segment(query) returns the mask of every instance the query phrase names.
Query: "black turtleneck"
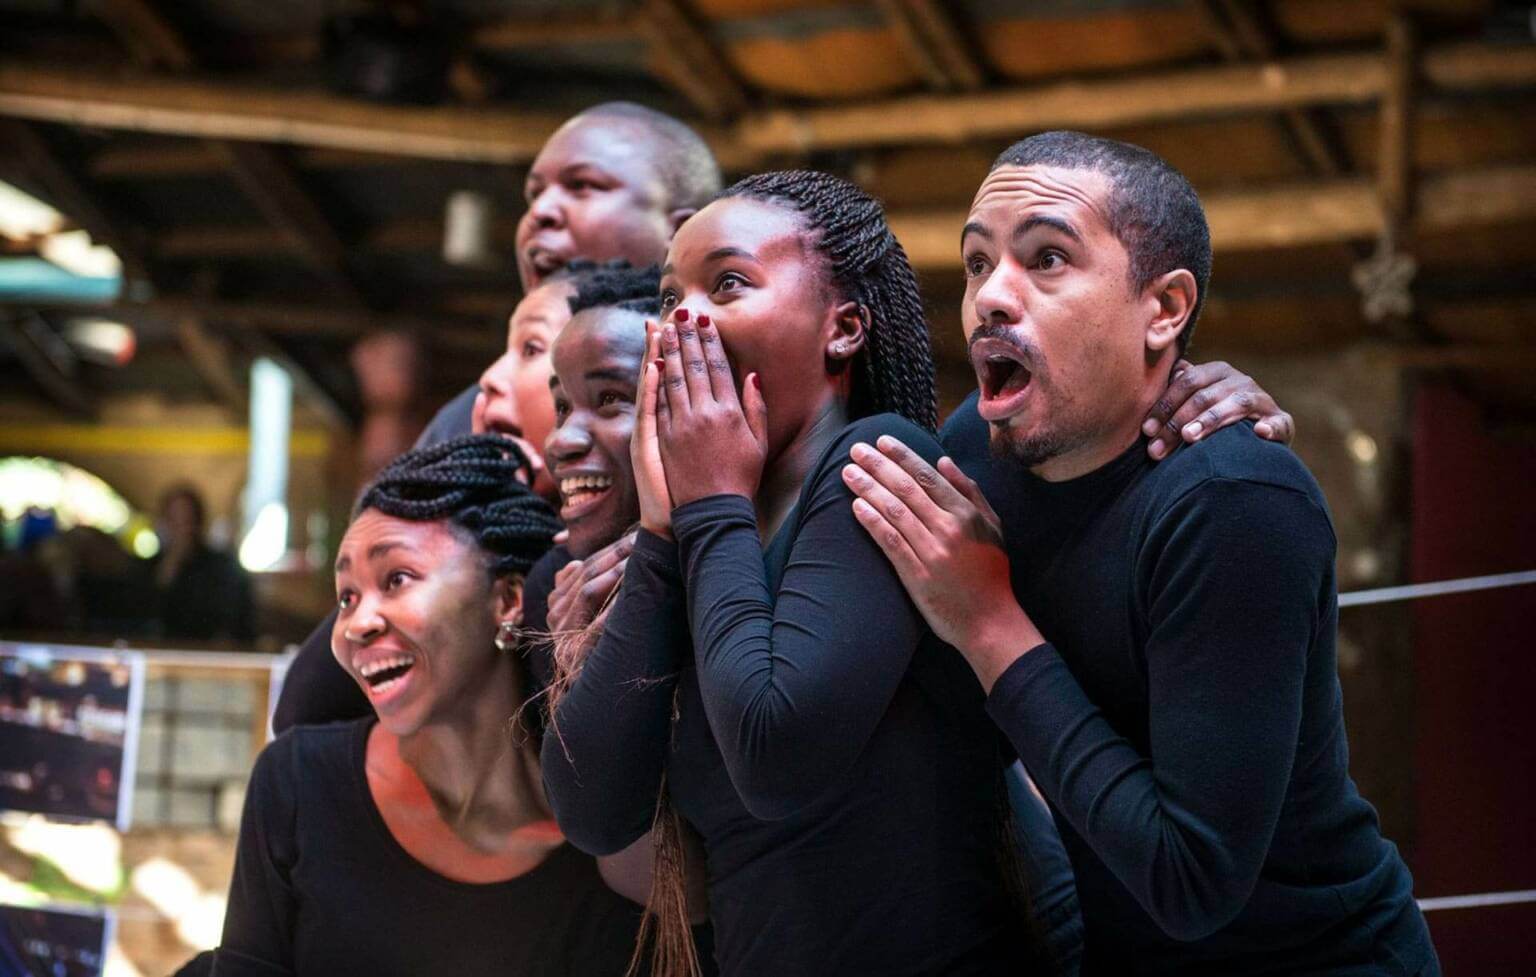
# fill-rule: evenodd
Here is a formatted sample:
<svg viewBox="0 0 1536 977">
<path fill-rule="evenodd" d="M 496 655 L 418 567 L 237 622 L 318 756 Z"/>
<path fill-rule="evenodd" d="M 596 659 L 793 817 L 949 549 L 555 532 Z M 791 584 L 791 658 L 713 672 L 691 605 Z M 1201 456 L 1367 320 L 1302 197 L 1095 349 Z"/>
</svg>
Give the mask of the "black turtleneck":
<svg viewBox="0 0 1536 977">
<path fill-rule="evenodd" d="M 1334 533 L 1321 491 L 1289 449 L 1257 438 L 1250 425 L 1233 426 L 1154 464 L 1140 440 L 1104 467 L 1076 479 L 1052 484 L 989 452 L 987 426 L 975 412 L 974 394 L 952 417 L 942 436 L 947 452 L 977 481 L 1003 520 L 1015 594 L 1049 643 L 1026 651 L 995 683 L 987 706 L 1051 804 L 1075 870 L 1086 932 L 1084 973 L 1435 973 L 1434 956 L 1405 865 L 1350 779 L 1335 650 L 1337 619 Z"/>
</svg>

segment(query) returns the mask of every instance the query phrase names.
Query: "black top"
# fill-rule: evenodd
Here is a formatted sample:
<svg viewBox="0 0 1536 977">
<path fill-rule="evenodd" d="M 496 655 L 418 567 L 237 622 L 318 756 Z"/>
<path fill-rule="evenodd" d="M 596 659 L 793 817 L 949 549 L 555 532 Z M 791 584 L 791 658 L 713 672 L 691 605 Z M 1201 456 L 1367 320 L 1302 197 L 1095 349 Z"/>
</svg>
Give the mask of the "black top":
<svg viewBox="0 0 1536 977">
<path fill-rule="evenodd" d="M 351 975 L 419 977 L 485 975 L 621 977 L 631 955 L 639 921 L 639 908 L 606 888 L 592 859 L 564 844 L 529 873 L 501 883 L 471 884 L 449 880 L 416 861 L 394 839 L 372 799 L 364 772 L 370 719 L 350 723 L 292 729 L 268 746 L 257 760 L 248 792 L 216 975 L 326 977 Z"/>
<path fill-rule="evenodd" d="M 709 900 L 721 973 L 735 977 L 818 974 L 945 975 L 1026 973 L 1019 949 L 1024 928 L 1010 913 L 996 859 L 1001 747 L 983 711 L 982 691 L 961 658 L 929 633 L 882 553 L 855 520 L 840 473 L 852 443 L 892 433 L 933 461 L 939 453 L 933 437 L 894 415 L 857 421 L 835 439 L 808 475 L 794 511 L 764 550 L 752 504 L 741 496 L 712 496 L 678 507 L 672 515 L 676 546 L 642 531 L 603 636 L 558 710 L 558 736 L 545 736 L 542 758 L 548 794 L 567 837 L 591 853 L 617 852 L 651 825 L 664 772 L 674 805 L 702 836 L 708 859 Z"/>
<path fill-rule="evenodd" d="M 1003 520 L 1016 595 L 1049 642 L 1028 652 L 999 678 L 986 705 L 1051 803 L 1075 869 L 1086 932 L 1085 974 L 1417 973 L 1434 959 L 1407 868 L 1350 779 L 1335 650 L 1337 619 L 1334 534 L 1321 491 L 1288 448 L 1257 438 L 1249 424 L 1227 428 L 1155 465 L 1140 440 L 1108 465 L 1078 479 L 1052 484 L 988 453 L 987 429 L 970 400 L 950 419 L 942 438 L 955 461 L 976 479 Z"/>
</svg>

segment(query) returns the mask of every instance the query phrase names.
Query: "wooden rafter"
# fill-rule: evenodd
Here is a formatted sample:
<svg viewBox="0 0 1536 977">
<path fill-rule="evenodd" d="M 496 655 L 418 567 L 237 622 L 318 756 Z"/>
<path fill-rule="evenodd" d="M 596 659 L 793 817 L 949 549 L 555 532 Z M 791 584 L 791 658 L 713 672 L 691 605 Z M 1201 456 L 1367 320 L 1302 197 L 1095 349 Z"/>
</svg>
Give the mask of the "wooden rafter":
<svg viewBox="0 0 1536 977">
<path fill-rule="evenodd" d="M 1199 0 L 1197 5 L 1213 42 L 1225 60 L 1235 63 L 1272 60 L 1279 54 L 1279 41 L 1272 26 L 1260 13 L 1258 4 L 1244 0 Z M 1349 162 L 1342 146 L 1317 109 L 1292 107 L 1281 111 L 1278 120 L 1287 137 L 1313 172 L 1324 176 L 1338 176 L 1350 171 Z"/>
<path fill-rule="evenodd" d="M 959 142 L 1012 137 L 1022 132 L 1054 127 L 1097 128 L 1327 104 L 1372 104 L 1385 94 L 1388 72 L 1383 53 L 1301 57 L 1257 65 L 1231 65 L 1151 73 L 1137 78 L 1049 84 L 960 95 L 922 95 L 854 105 L 752 112 L 728 128 L 703 131 L 726 168 L 746 168 L 768 156 L 867 146 Z M 0 64 L 0 115 L 131 131 L 321 147 L 396 156 L 498 163 L 528 163 L 563 117 L 526 111 L 383 106 L 312 93 L 263 91 L 193 78 L 159 79 L 7 60 Z M 1460 44 L 1425 51 L 1419 66 L 1425 83 L 1440 90 L 1468 92 L 1536 85 L 1536 47 Z"/>
<path fill-rule="evenodd" d="M 273 225 L 291 237 L 294 246 L 320 271 L 347 301 L 366 305 L 365 294 L 348 269 L 346 249 L 322 210 L 306 192 L 291 167 L 272 147 L 246 142 L 216 139 L 207 147 L 257 208 Z M 176 26 L 165 17 L 152 0 L 95 0 L 96 11 L 144 63 L 183 73 L 196 67 L 196 54 Z"/>
<path fill-rule="evenodd" d="M 931 88 L 942 91 L 954 90 L 975 91 L 985 86 L 985 72 L 950 13 L 936 0 L 879 0 L 878 5 L 900 42 Z"/>
<path fill-rule="evenodd" d="M 716 122 L 735 117 L 747 107 L 750 96 L 724 54 L 706 30 L 700 18 L 680 0 L 642 0 L 636 12 L 634 26 L 650 48 L 650 61 L 654 71 L 679 91 L 705 117 Z"/>
<path fill-rule="evenodd" d="M 1400 11 L 1389 18 L 1387 28 L 1388 83 L 1380 107 L 1378 174 L 1382 206 L 1392 239 L 1399 242 L 1411 219 L 1414 202 L 1413 175 L 1413 142 L 1416 45 L 1413 25 Z"/>
<path fill-rule="evenodd" d="M 224 340 L 211 332 L 200 317 L 187 314 L 176 321 L 177 342 L 183 354 L 209 390 L 236 418 L 245 415 L 248 404 L 245 388 L 231 363 L 230 352 Z"/>
</svg>

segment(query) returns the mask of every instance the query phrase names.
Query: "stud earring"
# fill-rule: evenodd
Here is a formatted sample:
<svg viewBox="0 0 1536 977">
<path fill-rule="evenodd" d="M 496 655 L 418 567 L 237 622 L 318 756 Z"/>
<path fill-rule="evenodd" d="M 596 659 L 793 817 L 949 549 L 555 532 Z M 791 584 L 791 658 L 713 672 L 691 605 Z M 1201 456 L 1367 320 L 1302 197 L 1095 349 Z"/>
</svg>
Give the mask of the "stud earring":
<svg viewBox="0 0 1536 977">
<path fill-rule="evenodd" d="M 517 627 L 512 621 L 503 621 L 498 627 L 494 643 L 498 650 L 505 653 L 513 651 L 516 646 Z"/>
</svg>

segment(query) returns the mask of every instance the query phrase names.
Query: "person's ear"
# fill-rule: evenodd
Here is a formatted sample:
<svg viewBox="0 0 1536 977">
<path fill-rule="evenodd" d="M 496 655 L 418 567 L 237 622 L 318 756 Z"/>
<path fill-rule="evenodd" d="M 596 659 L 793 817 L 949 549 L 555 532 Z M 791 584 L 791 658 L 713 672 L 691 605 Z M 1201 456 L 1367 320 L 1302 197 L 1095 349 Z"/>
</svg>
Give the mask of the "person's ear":
<svg viewBox="0 0 1536 977">
<path fill-rule="evenodd" d="M 669 237 L 674 236 L 683 223 L 698 211 L 697 207 L 675 208 L 667 213 L 669 228 Z"/>
<path fill-rule="evenodd" d="M 523 602 L 523 587 L 524 579 L 521 575 L 510 574 L 497 577 L 493 585 L 494 610 L 497 624 L 510 623 L 516 625 L 521 625 Z"/>
<path fill-rule="evenodd" d="M 832 372 L 841 372 L 863 347 L 866 341 L 870 313 L 867 306 L 850 301 L 842 303 L 833 309 L 827 338 L 826 355 Z"/>
<path fill-rule="evenodd" d="M 1198 298 L 1198 288 L 1194 275 L 1186 269 L 1177 269 L 1158 277 L 1147 286 L 1143 294 L 1151 305 L 1151 317 L 1147 324 L 1146 345 L 1149 354 L 1160 354 L 1165 350 L 1176 345 L 1180 336 L 1190 323 Z"/>
</svg>

